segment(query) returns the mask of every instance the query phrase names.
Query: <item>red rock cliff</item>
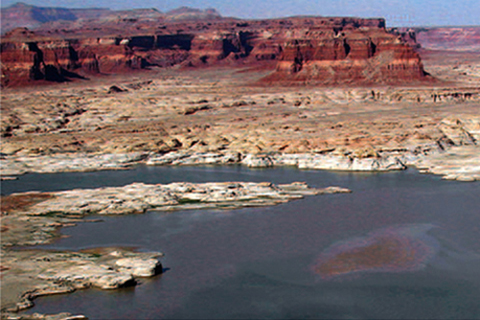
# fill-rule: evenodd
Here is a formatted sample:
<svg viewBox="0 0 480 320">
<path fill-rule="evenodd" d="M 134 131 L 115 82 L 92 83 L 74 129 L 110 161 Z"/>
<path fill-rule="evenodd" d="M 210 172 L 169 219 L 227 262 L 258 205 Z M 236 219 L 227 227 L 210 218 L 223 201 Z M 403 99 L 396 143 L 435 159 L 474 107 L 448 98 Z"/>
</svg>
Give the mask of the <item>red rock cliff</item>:
<svg viewBox="0 0 480 320">
<path fill-rule="evenodd" d="M 276 65 L 275 71 L 264 80 L 268 82 L 310 82 L 330 84 L 345 83 L 383 83 L 416 81 L 426 79 L 419 55 L 397 36 L 386 32 L 384 19 L 302 17 L 281 19 L 248 21 L 233 19 L 224 19 L 178 22 L 160 19 L 146 22 L 139 19 L 124 19 L 98 22 L 90 21 L 86 24 L 72 24 L 69 28 L 57 29 L 47 24 L 32 32 L 27 29 L 15 29 L 4 36 L 1 43 L 2 85 L 24 84 L 38 80 L 63 81 L 75 78 L 90 77 L 100 73 L 120 73 L 135 69 L 142 69 L 154 66 L 165 67 L 181 64 L 186 67 L 207 67 L 219 65 L 246 66 Z"/>
</svg>

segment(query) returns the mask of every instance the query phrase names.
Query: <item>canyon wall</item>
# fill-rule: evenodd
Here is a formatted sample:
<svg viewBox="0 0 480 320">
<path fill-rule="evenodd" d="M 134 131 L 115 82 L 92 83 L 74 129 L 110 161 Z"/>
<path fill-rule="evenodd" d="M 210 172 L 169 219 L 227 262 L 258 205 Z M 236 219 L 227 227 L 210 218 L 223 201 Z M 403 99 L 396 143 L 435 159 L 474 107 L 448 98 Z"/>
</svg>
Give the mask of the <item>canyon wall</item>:
<svg viewBox="0 0 480 320">
<path fill-rule="evenodd" d="M 203 20 L 173 21 L 162 19 L 153 20 L 129 19 L 120 17 L 116 20 L 91 20 L 59 25 L 47 24 L 33 31 L 23 28 L 14 29 L 3 36 L 1 42 L 2 86 L 10 86 L 30 84 L 36 81 L 67 81 L 79 78 L 85 79 L 100 74 L 122 73 L 146 68 L 179 66 L 185 68 L 201 68 L 219 66 L 270 68 L 274 71 L 262 81 L 266 83 L 294 84 L 299 83 L 338 84 L 386 83 L 408 83 L 427 80 L 419 55 L 400 36 L 386 32 L 384 19 L 300 17 L 266 20 L 243 20 L 222 18 Z"/>
</svg>

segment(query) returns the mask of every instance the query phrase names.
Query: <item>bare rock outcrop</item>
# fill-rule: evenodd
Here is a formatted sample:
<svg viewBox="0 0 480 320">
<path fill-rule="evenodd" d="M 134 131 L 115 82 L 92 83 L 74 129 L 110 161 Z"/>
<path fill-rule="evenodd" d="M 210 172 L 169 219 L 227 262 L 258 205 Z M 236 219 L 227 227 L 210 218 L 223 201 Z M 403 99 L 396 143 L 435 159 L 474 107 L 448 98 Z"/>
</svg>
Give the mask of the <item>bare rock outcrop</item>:
<svg viewBox="0 0 480 320">
<path fill-rule="evenodd" d="M 438 128 L 444 135 L 442 142 L 450 144 L 455 146 L 472 145 L 476 145 L 480 138 L 480 119 L 477 117 L 473 117 L 458 119 L 460 118 L 451 117 L 442 120 L 438 127 Z"/>
<path fill-rule="evenodd" d="M 480 147 L 476 145 L 469 146 L 453 147 L 445 151 L 434 154 L 428 157 L 422 157 L 415 160 L 412 164 L 418 168 L 420 172 L 440 175 L 447 180 L 455 180 L 469 182 L 476 181 L 480 181 Z"/>
<path fill-rule="evenodd" d="M 243 20 L 219 18 L 214 11 L 201 12 L 180 11 L 175 19 L 161 18 L 152 21 L 148 12 L 144 18 L 126 19 L 114 21 L 98 19 L 82 20 L 64 28 L 54 29 L 47 24 L 32 31 L 25 29 L 16 29 L 2 37 L 1 49 L 2 61 L 2 84 L 11 86 L 27 84 L 37 80 L 55 81 L 59 82 L 86 78 L 105 73 L 119 73 L 142 69 L 180 65 L 186 68 L 202 68 L 216 66 L 270 68 L 275 70 L 271 75 L 263 79 L 262 83 L 276 82 L 286 84 L 311 82 L 323 84 L 376 83 L 408 83 L 428 80 L 419 56 L 409 45 L 396 35 L 387 33 L 384 19 L 301 17 L 266 20 Z M 191 14 L 200 15 L 201 19 L 189 19 Z"/>
<path fill-rule="evenodd" d="M 296 183 L 284 185 L 276 185 L 269 183 L 229 182 L 231 183 L 203 183 L 199 184 L 187 183 L 174 183 L 166 185 L 149 185 L 141 183 L 137 183 L 121 187 L 117 187 L 94 189 L 83 189 L 66 191 L 54 193 L 50 193 L 51 197 L 47 198 L 40 202 L 28 207 L 24 213 L 30 216 L 43 216 L 52 214 L 71 215 L 110 214 L 120 214 L 141 213 L 151 209 L 169 210 L 195 208 L 233 208 L 249 206 L 261 206 L 277 204 L 300 198 L 306 195 L 329 193 L 333 190 L 313 189 L 302 183 Z M 348 192 L 348 190 L 339 188 L 336 192 Z"/>
<path fill-rule="evenodd" d="M 72 292 L 78 289 L 84 289 L 92 287 L 108 290 L 134 285 L 138 282 L 137 278 L 150 277 L 162 273 L 162 266 L 158 258 L 164 255 L 160 253 L 138 253 L 116 248 L 104 248 L 81 252 L 67 252 L 19 251 L 2 250 L 2 265 L 4 269 L 2 273 L 2 312 L 16 312 L 33 306 L 33 300 L 40 296 Z"/>
<path fill-rule="evenodd" d="M 294 38 L 287 41 L 277 65 L 276 72 L 263 80 L 268 82 L 273 81 L 329 84 L 356 83 L 405 83 L 425 80 L 429 79 L 423 68 L 420 57 L 408 44 L 392 34 L 386 32 L 383 27 L 385 22 L 379 21 L 377 27 L 354 27 L 357 22 L 348 19 L 344 19 L 328 27 L 324 25 L 313 30 L 307 29 L 302 33 L 299 29 Z"/>
</svg>

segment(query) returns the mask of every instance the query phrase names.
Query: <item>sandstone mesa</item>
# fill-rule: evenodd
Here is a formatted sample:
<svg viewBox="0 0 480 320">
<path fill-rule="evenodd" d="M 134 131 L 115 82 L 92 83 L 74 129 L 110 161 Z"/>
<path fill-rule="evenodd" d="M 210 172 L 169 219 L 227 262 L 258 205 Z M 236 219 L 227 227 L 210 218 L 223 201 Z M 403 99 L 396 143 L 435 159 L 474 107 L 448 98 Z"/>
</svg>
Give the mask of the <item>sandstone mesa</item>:
<svg viewBox="0 0 480 320">
<path fill-rule="evenodd" d="M 79 19 L 72 13 L 63 13 L 73 22 L 60 26 L 46 22 L 33 31 L 26 28 L 13 29 L 3 36 L 1 45 L 2 61 L 2 86 L 22 85 L 37 80 L 55 81 L 60 82 L 97 76 L 102 74 L 121 73 L 155 67 L 207 68 L 222 66 L 250 67 L 275 69 L 259 83 L 296 84 L 312 83 L 319 84 L 376 84 L 380 83 L 399 84 L 431 81 L 424 69 L 419 54 L 406 42 L 395 34 L 387 32 L 385 19 L 303 17 L 263 20 L 242 20 L 217 16 L 212 20 L 212 14 L 187 11 L 187 17 L 172 20 L 157 12 L 132 11 L 134 17 L 126 18 L 119 13 L 116 19 L 104 13 L 94 19 Z M 14 14 L 12 8 L 2 9 L 7 19 Z"/>
</svg>

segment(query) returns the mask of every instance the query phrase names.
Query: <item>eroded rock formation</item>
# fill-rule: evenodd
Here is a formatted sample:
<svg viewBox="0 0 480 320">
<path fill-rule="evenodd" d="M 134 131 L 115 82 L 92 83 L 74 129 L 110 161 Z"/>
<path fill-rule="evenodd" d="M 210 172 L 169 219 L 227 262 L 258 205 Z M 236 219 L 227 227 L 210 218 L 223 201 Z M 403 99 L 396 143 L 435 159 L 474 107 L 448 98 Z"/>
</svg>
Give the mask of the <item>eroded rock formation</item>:
<svg viewBox="0 0 480 320">
<path fill-rule="evenodd" d="M 310 81 L 329 84 L 346 83 L 403 83 L 427 79 L 419 55 L 406 43 L 394 35 L 386 32 L 384 28 L 384 21 L 379 19 L 376 26 L 359 24 L 356 20 L 342 19 L 329 25 L 301 30 L 291 39 L 285 39 L 285 45 L 275 72 L 265 80 L 270 81 L 299 81 L 306 82 Z"/>
<path fill-rule="evenodd" d="M 154 20 L 148 15 L 143 19 L 141 15 L 134 19 L 120 18 L 116 19 L 78 20 L 70 25 L 47 23 L 33 31 L 23 28 L 17 28 L 7 33 L 2 39 L 1 47 L 2 67 L 2 85 L 14 85 L 39 80 L 62 81 L 105 73 L 121 73 L 129 70 L 180 65 L 184 67 L 239 66 L 267 67 L 275 71 L 263 81 L 270 82 L 300 82 L 311 81 L 321 83 L 392 83 L 425 80 L 426 76 L 419 55 L 397 35 L 387 33 L 384 19 L 300 17 L 266 20 L 244 20 L 220 18 L 211 19 L 212 12 L 202 15 L 210 19 L 185 20 L 158 17 Z"/>
</svg>

